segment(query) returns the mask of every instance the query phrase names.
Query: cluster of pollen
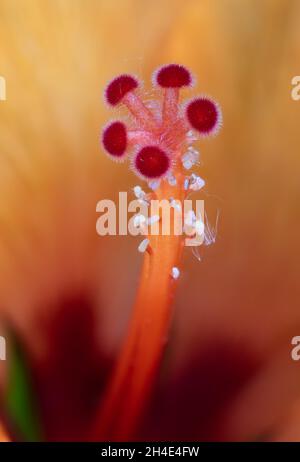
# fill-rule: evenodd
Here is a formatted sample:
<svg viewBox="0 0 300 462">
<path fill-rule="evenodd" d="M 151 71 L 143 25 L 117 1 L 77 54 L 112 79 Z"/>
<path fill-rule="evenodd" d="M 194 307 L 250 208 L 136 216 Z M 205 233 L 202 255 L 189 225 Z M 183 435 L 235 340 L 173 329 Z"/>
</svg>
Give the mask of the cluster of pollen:
<svg viewBox="0 0 300 462">
<path fill-rule="evenodd" d="M 122 161 L 129 157 L 131 166 L 136 175 L 150 184 L 165 179 L 175 184 L 175 178 L 172 173 L 180 162 L 184 169 L 188 170 L 197 162 L 198 152 L 191 146 L 192 142 L 201 137 L 206 137 L 217 133 L 222 123 L 222 115 L 219 105 L 210 97 L 203 95 L 194 98 L 186 102 L 180 103 L 179 96 L 180 89 L 192 86 L 194 81 L 191 72 L 186 68 L 177 64 L 169 64 L 160 68 L 153 73 L 152 83 L 158 90 L 158 101 L 143 102 L 140 92 L 140 83 L 136 77 L 126 74 L 118 76 L 109 83 L 105 91 L 105 99 L 109 106 L 116 107 L 123 105 L 127 108 L 131 116 L 127 124 L 121 120 L 114 120 L 105 127 L 102 134 L 102 145 L 107 153 L 113 160 Z M 200 187 L 199 178 L 192 175 L 188 180 L 187 187 L 191 189 Z"/>
</svg>

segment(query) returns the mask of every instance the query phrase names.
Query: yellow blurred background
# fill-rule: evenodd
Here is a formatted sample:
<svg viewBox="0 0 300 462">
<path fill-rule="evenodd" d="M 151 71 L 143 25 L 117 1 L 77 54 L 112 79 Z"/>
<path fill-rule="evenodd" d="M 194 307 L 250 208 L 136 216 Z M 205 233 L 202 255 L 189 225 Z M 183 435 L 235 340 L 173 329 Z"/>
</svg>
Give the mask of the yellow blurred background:
<svg viewBox="0 0 300 462">
<path fill-rule="evenodd" d="M 161 380 L 161 387 L 173 388 L 164 412 L 169 413 L 173 403 L 180 399 L 186 408 L 184 418 L 193 422 L 186 435 L 176 424 L 169 432 L 159 427 L 160 435 L 188 439 L 208 436 L 202 428 L 216 416 L 218 429 L 213 432 L 213 439 L 256 439 L 300 437 L 297 425 L 290 425 L 290 417 L 297 422 L 300 396 L 300 364 L 291 360 L 291 338 L 300 334 L 299 288 L 299 189 L 300 103 L 291 99 L 291 79 L 300 73 L 300 1 L 293 0 L 0 0 L 0 75 L 6 78 L 7 100 L 0 102 L 0 312 L 4 321 L 9 320 L 21 334 L 33 356 L 42 361 L 53 347 L 45 325 L 64 299 L 83 295 L 92 300 L 98 341 L 108 358 L 116 355 L 125 331 L 136 289 L 141 258 L 137 251 L 137 239 L 130 237 L 99 238 L 95 232 L 97 200 L 117 197 L 118 191 L 129 191 L 137 182 L 127 166 L 111 163 L 98 145 L 101 126 L 117 114 L 104 106 L 102 94 L 106 82 L 120 72 L 133 72 L 141 77 L 149 90 L 152 71 L 162 63 L 177 62 L 188 66 L 198 79 L 193 93 L 209 93 L 219 101 L 223 109 L 224 127 L 217 139 L 199 142 L 202 158 L 199 174 L 206 179 L 205 205 L 212 226 L 220 213 L 217 240 L 214 245 L 200 250 L 200 262 L 186 249 L 168 355 L 168 366 Z M 168 427 L 168 421 L 154 412 L 150 419 L 159 418 Z M 5 381 L 5 364 L 0 363 L 3 385 Z M 200 408 L 208 400 L 212 404 L 202 412 Z M 183 415 L 173 410 L 173 422 Z M 183 377 L 189 377 L 178 389 Z"/>
</svg>

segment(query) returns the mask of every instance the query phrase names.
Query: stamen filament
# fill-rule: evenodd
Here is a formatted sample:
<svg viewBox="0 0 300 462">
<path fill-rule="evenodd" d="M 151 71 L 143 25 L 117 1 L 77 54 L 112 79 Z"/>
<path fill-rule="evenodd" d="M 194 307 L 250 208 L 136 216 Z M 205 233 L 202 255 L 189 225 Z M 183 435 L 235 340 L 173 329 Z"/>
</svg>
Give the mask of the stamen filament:
<svg viewBox="0 0 300 462">
<path fill-rule="evenodd" d="M 161 234 L 154 236 L 149 236 L 151 253 L 145 253 L 141 277 L 136 299 L 133 315 L 128 334 L 119 357 L 114 374 L 109 385 L 93 429 L 92 438 L 103 440 L 127 440 L 133 437 L 137 426 L 145 410 L 145 406 L 151 393 L 167 340 L 170 321 L 172 314 L 172 303 L 177 282 L 171 277 L 173 267 L 179 268 L 184 241 L 182 235 L 177 236 L 172 234 L 166 236 Z M 184 174 L 179 167 L 175 174 L 177 181 L 176 188 L 171 186 L 164 181 L 156 193 L 158 201 L 171 196 L 182 203 L 185 195 L 183 186 Z"/>
<path fill-rule="evenodd" d="M 132 143 L 133 144 L 140 144 L 140 145 L 149 143 L 153 142 L 153 135 L 152 137 L 151 133 L 147 132 L 144 130 L 128 130 L 127 137 L 128 137 L 128 141 Z"/>
<path fill-rule="evenodd" d="M 128 92 L 124 97 L 122 102 L 128 109 L 138 122 L 141 126 L 143 128 L 150 131 L 152 130 L 156 130 L 160 127 L 152 112 L 146 106 L 143 102 L 138 95 L 133 92 Z"/>
<path fill-rule="evenodd" d="M 179 89 L 177 88 L 167 88 L 164 90 L 163 111 L 163 122 L 166 123 L 177 118 L 178 112 L 179 93 Z"/>
</svg>

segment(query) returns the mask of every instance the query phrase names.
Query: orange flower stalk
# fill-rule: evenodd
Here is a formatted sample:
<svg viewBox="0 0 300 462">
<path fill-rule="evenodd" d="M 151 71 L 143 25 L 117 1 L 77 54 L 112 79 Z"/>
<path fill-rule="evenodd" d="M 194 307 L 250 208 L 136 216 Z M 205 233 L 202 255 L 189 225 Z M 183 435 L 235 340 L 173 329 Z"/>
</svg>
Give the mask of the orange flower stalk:
<svg viewBox="0 0 300 462">
<path fill-rule="evenodd" d="M 104 130 L 102 140 L 104 148 L 110 157 L 122 162 L 131 150 L 130 159 L 132 168 L 139 178 L 148 182 L 152 192 L 147 194 L 138 186 L 134 188 L 136 196 L 142 203 L 149 204 L 152 199 L 165 200 L 169 201 L 173 216 L 177 207 L 183 210 L 183 202 L 189 192 L 201 189 L 204 185 L 204 181 L 196 175 L 187 173 L 197 162 L 198 153 L 191 145 L 198 136 L 207 136 L 217 132 L 221 124 L 221 113 L 218 105 L 212 99 L 205 96 L 198 97 L 183 105 L 179 104 L 179 89 L 193 85 L 193 79 L 190 72 L 183 66 L 172 64 L 158 69 L 153 76 L 153 83 L 162 93 L 162 100 L 153 101 L 150 108 L 144 104 L 137 92 L 139 85 L 138 79 L 130 75 L 122 75 L 114 79 L 106 88 L 106 99 L 109 105 L 114 106 L 125 104 L 132 116 L 132 126 L 128 129 L 122 121 L 113 121 Z M 132 438 L 148 401 L 157 373 L 167 339 L 172 311 L 171 307 L 179 271 L 181 256 L 185 237 L 176 234 L 164 235 L 161 229 L 158 235 L 149 235 L 141 244 L 138 250 L 145 252 L 145 256 L 131 324 L 114 372 L 101 405 L 93 430 L 92 439 L 109 440 L 127 440 Z M 197 217 L 190 217 L 196 233 L 198 224 Z"/>
</svg>

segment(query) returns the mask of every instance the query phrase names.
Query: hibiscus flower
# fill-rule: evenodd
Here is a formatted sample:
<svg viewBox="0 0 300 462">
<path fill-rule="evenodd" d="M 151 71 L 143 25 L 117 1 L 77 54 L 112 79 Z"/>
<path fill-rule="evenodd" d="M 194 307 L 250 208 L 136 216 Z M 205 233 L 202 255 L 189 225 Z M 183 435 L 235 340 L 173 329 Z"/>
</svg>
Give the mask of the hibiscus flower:
<svg viewBox="0 0 300 462">
<path fill-rule="evenodd" d="M 267 440 L 298 439 L 297 427 L 300 390 L 300 367 L 291 357 L 291 339 L 299 333 L 297 254 L 299 229 L 298 194 L 299 106 L 290 97 L 292 77 L 300 73 L 296 66 L 300 41 L 298 24 L 299 4 L 282 0 L 271 2 L 144 0 L 62 1 L 56 0 L 1 0 L 0 73 L 6 80 L 6 101 L 0 101 L 0 272 L 0 335 L 8 337 L 7 361 L 0 361 L 1 393 L 1 438 L 15 440 L 100 440 L 97 425 L 128 328 L 142 261 L 136 237 L 99 237 L 96 232 L 96 203 L 103 198 L 116 199 L 119 191 L 130 191 L 136 183 L 134 175 L 123 165 L 110 163 L 99 144 L 99 130 L 109 116 L 101 95 L 108 81 L 120 73 L 139 75 L 152 99 L 149 80 L 152 70 L 164 63 L 183 63 L 197 76 L 197 86 L 189 96 L 196 96 L 198 90 L 216 96 L 222 107 L 227 126 L 216 140 L 199 142 L 202 157 L 199 172 L 206 181 L 205 208 L 213 229 L 214 245 L 201 248 L 197 259 L 185 248 L 174 305 L 174 313 L 168 344 L 132 439 L 175 440 Z"/>
</svg>

